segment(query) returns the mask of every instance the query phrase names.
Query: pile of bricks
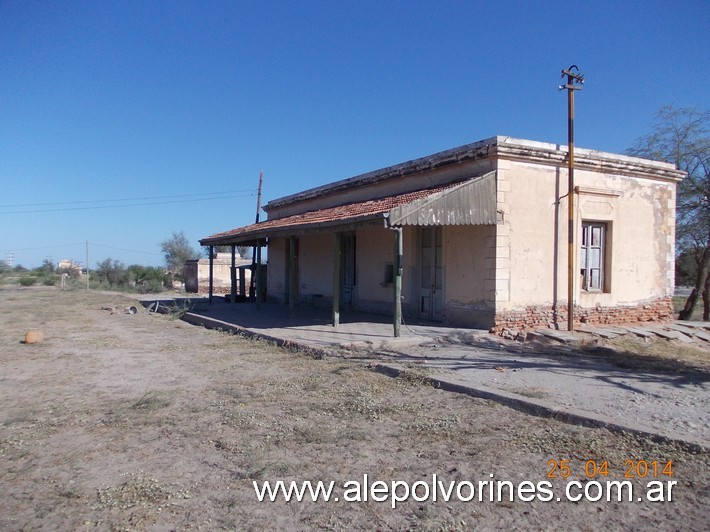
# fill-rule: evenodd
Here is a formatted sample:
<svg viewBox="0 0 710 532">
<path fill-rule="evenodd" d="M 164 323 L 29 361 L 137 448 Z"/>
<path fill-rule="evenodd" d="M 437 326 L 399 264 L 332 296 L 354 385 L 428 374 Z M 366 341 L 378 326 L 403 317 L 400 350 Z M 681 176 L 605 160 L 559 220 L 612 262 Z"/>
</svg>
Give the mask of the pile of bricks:
<svg viewBox="0 0 710 532">
<path fill-rule="evenodd" d="M 664 298 L 633 306 L 598 307 L 588 308 L 575 307 L 575 324 L 581 324 L 606 325 L 643 322 L 671 322 L 674 318 L 674 310 L 671 298 Z M 497 313 L 495 317 L 495 324 L 491 331 L 499 334 L 505 330 L 520 330 L 545 327 L 552 328 L 566 328 L 567 320 L 567 307 L 561 307 L 556 310 L 552 307 L 538 306 L 532 306 L 519 310 Z"/>
</svg>

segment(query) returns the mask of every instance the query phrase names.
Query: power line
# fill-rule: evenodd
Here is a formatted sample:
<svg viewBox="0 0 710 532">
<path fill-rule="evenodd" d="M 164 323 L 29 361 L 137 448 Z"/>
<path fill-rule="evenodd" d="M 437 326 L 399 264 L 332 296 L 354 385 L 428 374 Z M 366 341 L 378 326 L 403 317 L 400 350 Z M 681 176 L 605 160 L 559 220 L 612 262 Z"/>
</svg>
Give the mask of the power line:
<svg viewBox="0 0 710 532">
<path fill-rule="evenodd" d="M 155 202 L 133 203 L 118 205 L 101 205 L 82 207 L 73 207 L 46 209 L 24 210 L 0 212 L 0 215 L 57 212 L 103 209 L 111 209 L 127 207 L 134 207 L 160 205 L 168 204 L 185 203 L 220 200 L 254 196 L 254 193 L 245 194 L 225 195 L 219 197 L 211 198 L 176 200 Z"/>
<path fill-rule="evenodd" d="M 105 248 L 122 251 L 142 254 L 151 255 L 162 256 L 162 253 L 150 252 L 141 251 L 117 247 L 89 242 L 90 246 Z"/>
<path fill-rule="evenodd" d="M 81 242 L 77 243 L 73 243 L 54 245 L 19 248 L 13 248 L 11 252 L 22 251 L 42 250 L 58 248 L 67 248 L 81 246 L 86 246 L 87 242 Z M 93 247 L 98 247 L 139 254 L 157 256 L 162 256 L 162 253 L 153 252 L 149 252 L 131 249 L 117 247 L 98 243 L 88 242 L 89 245 Z"/>
<path fill-rule="evenodd" d="M 256 192 L 252 189 L 240 189 L 238 190 L 216 192 L 209 192 L 194 194 L 172 195 L 114 199 L 84 200 L 53 202 L 27 203 L 25 204 L 8 204 L 0 205 L 0 208 L 7 208 L 56 205 L 69 205 L 93 203 L 123 202 L 126 201 L 136 201 L 157 200 L 179 198 L 198 198 L 203 196 L 226 195 L 248 192 Z"/>
<path fill-rule="evenodd" d="M 12 248 L 13 251 L 25 251 L 42 249 L 59 248 L 77 246 L 84 246 L 84 241 L 79 243 L 63 244 L 56 245 L 42 246 L 22 248 Z"/>
</svg>

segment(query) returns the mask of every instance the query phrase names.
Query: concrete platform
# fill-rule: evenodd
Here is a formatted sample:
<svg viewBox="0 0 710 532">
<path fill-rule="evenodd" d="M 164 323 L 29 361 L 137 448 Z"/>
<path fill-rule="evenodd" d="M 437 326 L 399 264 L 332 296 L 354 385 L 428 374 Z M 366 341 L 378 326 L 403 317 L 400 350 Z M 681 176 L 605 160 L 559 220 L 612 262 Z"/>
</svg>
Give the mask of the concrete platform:
<svg viewBox="0 0 710 532">
<path fill-rule="evenodd" d="M 436 323 L 419 322 L 402 324 L 400 337 L 395 338 L 391 317 L 355 312 L 341 312 L 339 326 L 333 328 L 331 310 L 298 307 L 294 312 L 290 312 L 287 306 L 278 304 L 261 304 L 259 309 L 252 303 L 227 303 L 216 297 L 211 305 L 205 300 L 193 301 L 194 309 L 182 317 L 185 321 L 214 328 L 232 329 L 241 332 L 249 332 L 283 343 L 290 343 L 318 349 L 338 348 L 374 350 L 403 347 L 437 342 L 445 338 L 466 335 L 489 335 L 485 330 L 444 327 Z"/>
</svg>

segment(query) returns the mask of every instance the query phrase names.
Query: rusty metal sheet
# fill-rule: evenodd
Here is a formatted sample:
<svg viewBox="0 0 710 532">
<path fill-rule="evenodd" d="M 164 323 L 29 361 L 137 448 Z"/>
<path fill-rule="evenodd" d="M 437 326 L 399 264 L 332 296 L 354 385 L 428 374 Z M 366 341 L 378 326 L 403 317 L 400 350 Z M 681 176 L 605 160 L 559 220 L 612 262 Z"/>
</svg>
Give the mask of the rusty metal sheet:
<svg viewBox="0 0 710 532">
<path fill-rule="evenodd" d="M 394 208 L 389 211 L 389 226 L 412 225 L 432 226 L 455 225 L 495 225 L 497 220 L 496 203 L 496 171 L 474 178 L 454 187 L 432 194 L 428 196 Z"/>
</svg>

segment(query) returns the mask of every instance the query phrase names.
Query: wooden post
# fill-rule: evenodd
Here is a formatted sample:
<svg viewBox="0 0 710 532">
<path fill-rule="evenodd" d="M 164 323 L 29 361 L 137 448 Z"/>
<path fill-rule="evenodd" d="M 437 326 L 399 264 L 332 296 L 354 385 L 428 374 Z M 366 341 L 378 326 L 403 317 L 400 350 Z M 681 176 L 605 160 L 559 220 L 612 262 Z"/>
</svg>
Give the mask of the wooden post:
<svg viewBox="0 0 710 532">
<path fill-rule="evenodd" d="M 236 299 L 236 246 L 232 244 L 231 249 L 231 257 L 230 278 L 230 282 L 231 288 L 230 292 L 231 296 L 231 303 L 234 304 Z"/>
<path fill-rule="evenodd" d="M 581 90 L 584 78 L 576 65 L 571 65 L 568 69 L 562 70 L 562 78 L 567 77 L 567 83 L 558 88 L 568 90 L 568 107 L 568 281 L 568 289 L 567 293 L 568 299 L 568 331 L 574 331 L 574 302 L 576 269 L 575 262 L 576 249 L 575 244 L 575 228 L 576 230 L 574 199 L 574 171 L 575 167 L 574 154 L 574 90 Z"/>
<path fill-rule="evenodd" d="M 250 286 L 249 290 L 250 292 L 249 297 L 256 297 L 255 294 L 256 291 L 254 273 L 256 269 L 255 265 L 257 264 L 257 250 L 260 242 L 258 239 L 252 251 L 252 276 L 250 279 Z M 256 215 L 255 220 L 255 224 L 258 224 L 260 219 L 260 214 L 261 194 L 263 179 L 263 172 L 260 172 L 258 188 L 257 201 Z"/>
<path fill-rule="evenodd" d="M 214 261 L 213 256 L 214 246 L 210 244 L 209 249 L 209 294 L 208 296 L 209 304 L 213 304 L 213 277 Z"/>
<path fill-rule="evenodd" d="M 394 276 L 393 280 L 394 288 L 394 336 L 398 338 L 401 334 L 402 311 L 401 306 L 401 292 L 402 284 L 403 258 L 402 227 L 394 227 L 395 234 L 393 272 Z"/>
<path fill-rule="evenodd" d="M 341 237 L 340 233 L 335 233 L 334 236 L 333 284 L 332 307 L 332 313 L 333 327 L 339 327 L 340 311 L 340 274 L 341 252 Z"/>
<path fill-rule="evenodd" d="M 575 276 L 576 269 L 575 264 L 575 237 L 574 194 L 574 90 L 568 90 L 568 200 L 568 324 L 567 331 L 574 331 L 574 298 Z"/>
<path fill-rule="evenodd" d="M 256 309 L 259 310 L 260 309 L 261 299 L 260 297 L 261 293 L 261 281 L 262 283 L 261 274 L 261 241 L 258 239 L 256 249 L 256 267 L 252 274 L 252 275 L 256 275 L 255 284 L 255 291 Z"/>
<path fill-rule="evenodd" d="M 296 272 L 296 237 L 293 235 L 289 237 L 289 309 L 292 313 L 295 309 L 296 295 L 296 287 L 297 283 Z"/>
</svg>

